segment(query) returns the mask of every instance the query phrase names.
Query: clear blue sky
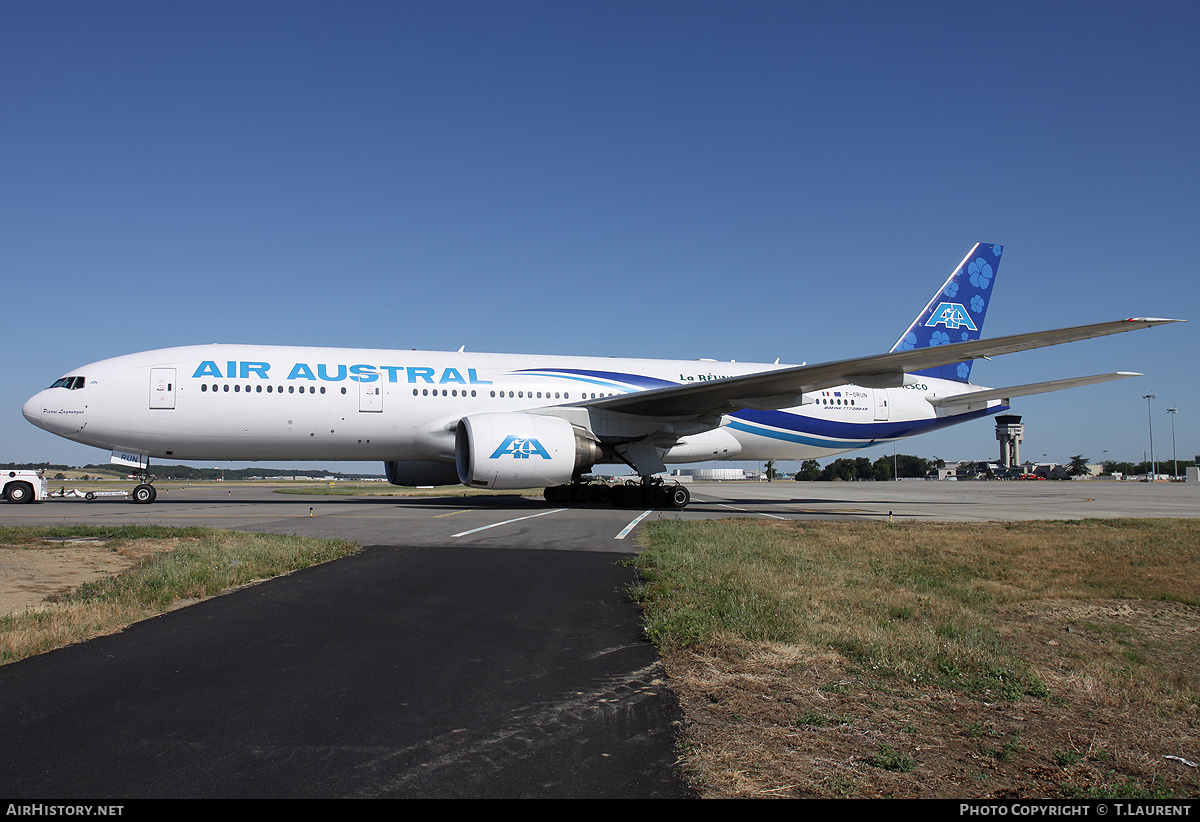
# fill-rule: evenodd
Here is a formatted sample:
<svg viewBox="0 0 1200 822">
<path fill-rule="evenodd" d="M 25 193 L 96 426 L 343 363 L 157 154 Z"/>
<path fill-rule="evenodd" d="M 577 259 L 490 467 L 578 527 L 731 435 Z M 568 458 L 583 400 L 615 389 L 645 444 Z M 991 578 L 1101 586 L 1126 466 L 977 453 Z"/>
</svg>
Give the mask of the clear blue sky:
<svg viewBox="0 0 1200 822">
<path fill-rule="evenodd" d="M 0 461 L 107 462 L 107 454 L 36 430 L 19 413 L 25 399 L 77 365 L 138 350 L 213 341 L 324 345 L 810 362 L 887 350 L 975 240 L 1006 246 L 985 337 L 1141 315 L 1179 317 L 1190 323 L 976 363 L 972 380 L 996 386 L 1116 370 L 1144 371 L 1147 377 L 1016 401 L 1026 423 L 1025 457 L 1141 459 L 1148 446 L 1146 393 L 1152 393 L 1156 457 L 1170 458 L 1170 405 L 1180 457 L 1200 451 L 1196 250 L 1200 221 L 1200 60 L 1194 39 L 1200 19 L 1196 2 L 613 2 L 469 2 L 6 2 L 0 15 L 0 261 L 6 352 L 0 386 Z M 953 460 L 998 454 L 990 420 L 902 443 L 900 451 Z"/>
</svg>

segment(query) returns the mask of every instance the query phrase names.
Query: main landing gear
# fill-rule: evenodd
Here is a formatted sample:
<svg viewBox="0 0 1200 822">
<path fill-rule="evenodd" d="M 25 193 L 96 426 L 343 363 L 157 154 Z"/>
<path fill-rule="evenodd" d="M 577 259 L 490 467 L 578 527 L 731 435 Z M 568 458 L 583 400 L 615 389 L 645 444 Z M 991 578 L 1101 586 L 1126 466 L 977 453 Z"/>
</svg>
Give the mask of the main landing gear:
<svg viewBox="0 0 1200 822">
<path fill-rule="evenodd" d="M 677 484 L 668 485 L 658 478 L 648 478 L 641 481 L 627 481 L 623 484 L 611 485 L 600 482 L 573 482 L 569 484 L 547 487 L 544 492 L 545 500 L 556 505 L 567 505 L 592 503 L 601 504 L 607 503 L 620 508 L 646 508 L 683 509 L 690 501 L 690 493 L 685 486 Z"/>
</svg>

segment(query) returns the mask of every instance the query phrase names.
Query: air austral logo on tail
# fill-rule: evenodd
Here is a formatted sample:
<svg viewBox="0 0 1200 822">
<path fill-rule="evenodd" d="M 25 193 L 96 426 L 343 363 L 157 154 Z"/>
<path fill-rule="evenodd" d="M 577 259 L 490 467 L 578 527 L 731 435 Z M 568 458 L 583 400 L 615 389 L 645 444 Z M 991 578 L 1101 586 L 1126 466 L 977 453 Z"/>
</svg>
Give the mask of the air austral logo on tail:
<svg viewBox="0 0 1200 822">
<path fill-rule="evenodd" d="M 491 455 L 489 459 L 497 459 L 508 454 L 517 459 L 528 459 L 536 456 L 546 459 L 550 459 L 550 455 L 536 438 L 520 438 L 515 435 L 508 435 Z"/>
<path fill-rule="evenodd" d="M 929 320 L 925 323 L 926 327 L 944 325 L 949 329 L 965 328 L 971 331 L 978 331 L 977 327 L 964 306 L 957 303 L 941 302 L 934 310 Z"/>
</svg>

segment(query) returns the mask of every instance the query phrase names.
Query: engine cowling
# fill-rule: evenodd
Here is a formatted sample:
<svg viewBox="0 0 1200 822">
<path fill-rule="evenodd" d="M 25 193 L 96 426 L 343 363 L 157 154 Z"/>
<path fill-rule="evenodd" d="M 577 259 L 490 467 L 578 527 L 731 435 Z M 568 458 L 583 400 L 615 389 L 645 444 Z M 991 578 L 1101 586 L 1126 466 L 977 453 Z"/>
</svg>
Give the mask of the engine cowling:
<svg viewBox="0 0 1200 822">
<path fill-rule="evenodd" d="M 564 419 L 516 412 L 498 412 L 465 416 L 457 425 L 455 447 L 457 471 L 460 482 L 467 486 L 503 490 L 552 486 L 567 483 L 578 474 L 590 469 L 602 456 L 601 445 Z"/>
<path fill-rule="evenodd" d="M 456 485 L 459 481 L 455 465 L 447 462 L 427 461 L 389 461 L 384 463 L 386 477 L 389 483 L 400 486 Z"/>
</svg>

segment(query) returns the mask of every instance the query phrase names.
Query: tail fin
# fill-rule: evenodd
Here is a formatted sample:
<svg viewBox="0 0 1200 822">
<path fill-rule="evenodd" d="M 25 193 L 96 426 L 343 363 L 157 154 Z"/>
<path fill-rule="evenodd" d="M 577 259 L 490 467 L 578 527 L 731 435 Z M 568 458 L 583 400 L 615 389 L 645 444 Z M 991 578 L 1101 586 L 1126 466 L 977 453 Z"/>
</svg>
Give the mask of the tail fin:
<svg viewBox="0 0 1200 822">
<path fill-rule="evenodd" d="M 979 339 L 1003 247 L 979 243 L 975 245 L 924 309 L 917 317 L 892 348 L 892 352 L 956 342 Z M 972 360 L 915 372 L 922 375 L 968 383 Z"/>
</svg>

